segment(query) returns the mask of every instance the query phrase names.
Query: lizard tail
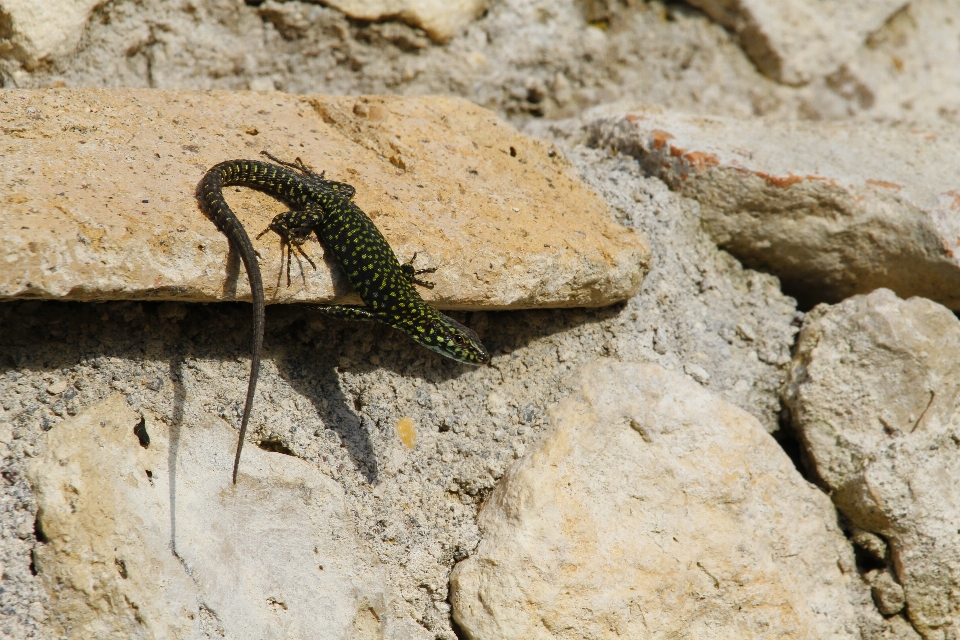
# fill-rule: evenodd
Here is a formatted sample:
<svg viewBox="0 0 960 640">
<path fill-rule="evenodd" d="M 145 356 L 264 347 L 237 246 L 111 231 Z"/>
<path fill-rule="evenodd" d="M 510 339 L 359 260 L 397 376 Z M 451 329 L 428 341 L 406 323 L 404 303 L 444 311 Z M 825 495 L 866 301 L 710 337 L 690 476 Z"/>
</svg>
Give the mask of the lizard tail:
<svg viewBox="0 0 960 640">
<path fill-rule="evenodd" d="M 249 237 L 241 223 L 224 198 L 222 192 L 224 186 L 229 184 L 238 177 L 236 161 L 218 164 L 209 170 L 198 185 L 197 196 L 202 210 L 226 236 L 240 256 L 244 264 L 252 294 L 253 310 L 253 344 L 250 375 L 236 452 L 232 476 L 232 481 L 236 485 L 239 464 L 247 426 L 252 408 L 260 366 L 264 332 L 265 302 L 261 274 L 255 251 Z"/>
</svg>

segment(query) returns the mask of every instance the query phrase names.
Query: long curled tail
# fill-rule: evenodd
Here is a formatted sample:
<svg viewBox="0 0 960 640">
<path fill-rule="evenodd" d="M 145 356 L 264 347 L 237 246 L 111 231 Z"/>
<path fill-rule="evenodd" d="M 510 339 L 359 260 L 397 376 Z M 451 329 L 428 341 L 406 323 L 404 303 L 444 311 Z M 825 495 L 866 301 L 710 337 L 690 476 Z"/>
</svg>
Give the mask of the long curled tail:
<svg viewBox="0 0 960 640">
<path fill-rule="evenodd" d="M 259 373 L 264 333 L 265 301 L 261 274 L 255 250 L 243 226 L 224 198 L 223 191 L 224 186 L 241 183 L 250 167 L 248 161 L 226 161 L 218 164 L 209 170 L 198 184 L 196 196 L 205 215 L 213 221 L 238 252 L 245 267 L 252 295 L 253 309 L 253 344 L 250 376 L 236 451 L 232 480 L 236 485 L 239 463 L 247 426 L 252 408 Z"/>
</svg>

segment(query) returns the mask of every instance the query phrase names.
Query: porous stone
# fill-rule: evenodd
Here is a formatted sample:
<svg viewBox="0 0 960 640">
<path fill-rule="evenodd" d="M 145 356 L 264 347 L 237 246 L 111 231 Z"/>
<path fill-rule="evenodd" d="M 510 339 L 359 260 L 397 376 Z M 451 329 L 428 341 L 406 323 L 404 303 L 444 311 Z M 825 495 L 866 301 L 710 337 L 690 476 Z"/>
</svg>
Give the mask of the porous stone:
<svg viewBox="0 0 960 640">
<path fill-rule="evenodd" d="M 470 640 L 621 638 L 860 638 L 856 602 L 865 588 L 856 573 L 852 551 L 837 525 L 836 514 L 827 496 L 803 480 L 785 454 L 753 417 L 720 399 L 689 378 L 654 365 L 597 362 L 577 374 L 574 393 L 551 412 L 554 430 L 509 469 L 479 514 L 482 539 L 475 553 L 455 567 L 451 578 L 453 615 Z"/>
<path fill-rule="evenodd" d="M 905 605 L 904 591 L 902 586 L 896 580 L 889 570 L 873 570 L 867 574 L 866 578 L 871 586 L 871 593 L 880 613 L 886 616 L 894 615 L 902 611 Z"/>
<path fill-rule="evenodd" d="M 0 0 L 0 58 L 16 58 L 28 69 L 34 69 L 44 60 L 52 56 L 63 56 L 75 51 L 92 12 L 99 6 L 105 4 L 106 0 Z"/>
<path fill-rule="evenodd" d="M 901 584 L 908 618 L 923 637 L 929 640 L 955 637 L 960 627 L 960 503 L 956 481 L 960 473 L 960 321 L 945 307 L 923 298 L 899 299 L 889 290 L 879 290 L 865 296 L 856 296 L 835 306 L 820 305 L 807 315 L 798 342 L 784 395 L 796 427 L 819 476 L 830 489 L 835 503 L 858 528 L 881 536 L 889 546 L 891 579 L 874 583 L 878 604 L 886 613 L 898 608 L 894 585 Z"/>
<path fill-rule="evenodd" d="M 786 84 L 797 85 L 830 74 L 855 55 L 870 33 L 876 30 L 895 12 L 907 4 L 907 0 L 749 0 L 686 0 L 691 4 L 703 10 L 715 20 L 736 32 L 745 51 L 764 74 Z"/>
<path fill-rule="evenodd" d="M 449 614 L 448 580 L 451 567 L 477 548 L 476 511 L 508 467 L 548 428 L 546 411 L 569 394 L 566 375 L 602 356 L 629 361 L 651 361 L 680 372 L 691 362 L 709 373 L 705 386 L 753 414 L 772 432 L 781 408 L 778 395 L 795 337 L 795 303 L 781 293 L 776 277 L 744 269 L 727 253 L 719 250 L 700 228 L 697 203 L 670 191 L 659 179 L 643 177 L 634 159 L 580 146 L 563 150 L 589 185 L 603 196 L 622 224 L 645 230 L 657 248 L 657 264 L 639 294 L 620 307 L 454 315 L 476 330 L 494 356 L 491 367 L 459 366 L 412 343 L 402 333 L 375 325 L 329 321 L 307 305 L 276 305 L 268 309 L 264 358 L 248 435 L 249 442 L 291 452 L 343 486 L 354 527 L 385 568 L 390 589 L 402 591 L 407 620 L 442 640 L 457 640 Z M 210 411 L 238 426 L 250 370 L 250 318 L 248 305 L 115 302 L 88 304 L 15 299 L 0 308 L 0 425 L 10 425 L 13 441 L 0 449 L 0 561 L 4 565 L 0 606 L 9 613 L 0 626 L 15 640 L 59 637 L 34 616 L 33 602 L 47 603 L 43 581 L 31 572 L 36 498 L 22 472 L 41 434 L 119 390 L 135 410 L 160 417 L 166 424 L 198 425 Z"/>
<path fill-rule="evenodd" d="M 802 305 L 831 302 L 886 286 L 902 297 L 924 296 L 958 311 L 960 307 L 960 167 L 955 150 L 960 142 L 960 130 L 948 127 L 931 130 L 865 124 L 777 123 L 762 120 L 688 116 L 651 109 L 625 114 L 587 116 L 593 144 L 606 145 L 636 156 L 645 169 L 701 204 L 704 226 L 718 244 L 748 265 L 771 271 L 780 277 L 786 291 L 798 297 Z"/>
<path fill-rule="evenodd" d="M 641 235 L 615 223 L 604 202 L 578 179 L 568 161 L 552 146 L 522 135 L 492 113 L 458 98 L 340 97 L 273 94 L 90 89 L 0 92 L 0 113 L 5 133 L 0 150 L 0 265 L 0 298 L 25 297 L 84 300 L 133 299 L 206 301 L 248 299 L 250 293 L 238 258 L 229 254 L 228 241 L 200 211 L 193 193 L 206 169 L 230 158 L 257 158 L 262 149 L 288 159 L 298 156 L 332 179 L 348 182 L 358 188 L 354 200 L 370 215 L 403 262 L 417 254 L 417 267 L 437 267 L 435 288 L 423 296 L 438 307 L 450 309 L 603 306 L 635 295 L 649 263 L 649 247 Z M 281 262 L 279 241 L 273 233 L 253 242 L 261 257 L 268 302 L 358 302 L 341 273 L 319 261 L 316 272 L 304 263 L 289 288 L 273 275 Z M 230 188 L 227 196 L 252 237 L 285 207 L 265 194 Z M 305 249 L 319 259 L 321 248 L 310 242 Z"/>
<path fill-rule="evenodd" d="M 355 19 L 377 21 L 394 18 L 398 18 L 414 26 L 422 28 L 433 39 L 439 42 L 445 42 L 482 13 L 486 7 L 488 0 L 325 0 L 323 3 L 336 8 Z"/>
<path fill-rule="evenodd" d="M 42 435 L 27 474 L 38 498 L 37 531 L 41 542 L 34 550 L 35 565 L 49 595 L 49 627 L 70 638 L 195 638 L 224 637 L 255 640 L 267 638 L 424 638 L 423 629 L 395 617 L 396 595 L 386 590 L 375 559 L 360 545 L 345 507 L 342 487 L 307 463 L 293 457 L 246 447 L 237 486 L 230 483 L 235 432 L 214 417 L 200 424 L 168 425 L 133 411 L 118 393 Z"/>
</svg>

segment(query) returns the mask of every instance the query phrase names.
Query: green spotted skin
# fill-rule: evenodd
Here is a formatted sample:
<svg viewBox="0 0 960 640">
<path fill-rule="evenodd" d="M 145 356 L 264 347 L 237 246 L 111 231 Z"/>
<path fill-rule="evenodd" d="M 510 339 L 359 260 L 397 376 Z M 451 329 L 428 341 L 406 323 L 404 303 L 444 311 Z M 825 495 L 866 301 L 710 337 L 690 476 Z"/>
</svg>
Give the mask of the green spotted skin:
<svg viewBox="0 0 960 640">
<path fill-rule="evenodd" d="M 323 244 L 325 251 L 331 253 L 364 303 L 363 307 L 345 306 L 325 306 L 317 308 L 326 315 L 347 320 L 378 321 L 400 330 L 425 347 L 457 361 L 476 365 L 489 364 L 490 356 L 475 332 L 429 306 L 414 288 L 415 284 L 433 286 L 417 279 L 417 275 L 431 270 L 416 271 L 410 263 L 401 265 L 388 243 L 370 219 L 352 200 L 355 190 L 351 185 L 324 179 L 301 163 L 286 163 L 264 153 L 277 164 L 248 160 L 233 160 L 220 163 L 209 170 L 197 187 L 201 207 L 236 248 L 245 266 L 253 293 L 254 311 L 253 361 L 232 478 L 236 484 L 239 461 L 258 376 L 263 337 L 264 300 L 261 273 L 249 237 L 223 197 L 222 191 L 225 186 L 244 186 L 261 191 L 286 203 L 292 209 L 276 216 L 264 233 L 272 231 L 278 234 L 289 255 L 315 233 Z"/>
</svg>

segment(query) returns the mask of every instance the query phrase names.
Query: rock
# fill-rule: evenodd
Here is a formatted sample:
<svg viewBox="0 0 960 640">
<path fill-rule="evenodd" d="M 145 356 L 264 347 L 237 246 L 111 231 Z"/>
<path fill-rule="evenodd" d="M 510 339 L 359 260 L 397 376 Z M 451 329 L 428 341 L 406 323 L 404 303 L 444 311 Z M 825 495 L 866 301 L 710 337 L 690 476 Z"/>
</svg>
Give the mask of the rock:
<svg viewBox="0 0 960 640">
<path fill-rule="evenodd" d="M 56 634 L 77 638 L 284 638 L 425 637 L 409 622 L 401 625 L 393 610 L 397 605 L 372 556 L 360 546 L 338 484 L 301 460 L 247 446 L 238 485 L 229 483 L 236 433 L 217 419 L 169 428 L 164 423 L 136 414 L 118 393 L 41 436 L 38 456 L 29 464 L 29 477 L 38 501 L 35 565 L 49 595 L 46 615 Z"/>
<path fill-rule="evenodd" d="M 834 72 L 840 65 L 852 58 L 870 33 L 881 27 L 892 14 L 907 4 L 907 0 L 861 0 L 854 2 L 847 0 L 791 0 L 686 0 L 691 4 L 703 10 L 715 20 L 738 34 L 741 45 L 760 71 L 779 82 L 792 85 L 799 85 Z"/>
<path fill-rule="evenodd" d="M 410 25 L 422 28 L 434 40 L 441 43 L 449 39 L 482 13 L 486 8 L 487 0 L 326 0 L 322 2 L 337 9 L 354 19 L 373 21 L 380 21 L 397 17 Z"/>
<path fill-rule="evenodd" d="M 287 159 L 299 156 L 332 178 L 356 185 L 355 201 L 373 218 L 403 262 L 418 253 L 418 267 L 438 267 L 435 290 L 424 290 L 424 297 L 443 309 L 518 308 L 549 306 L 604 306 L 636 294 L 649 263 L 649 247 L 640 235 L 615 223 L 602 200 L 581 183 L 569 163 L 552 146 L 524 136 L 490 112 L 457 98 L 372 98 L 92 89 L 0 92 L 5 144 L 0 153 L 1 238 L 0 298 L 25 297 L 83 300 L 134 299 L 207 301 L 249 298 L 247 281 L 237 257 L 228 258 L 228 241 L 199 210 L 193 194 L 204 171 L 219 161 L 240 157 L 255 158 L 263 148 Z M 358 302 L 338 270 L 306 268 L 290 287 L 274 287 L 280 262 L 280 244 L 273 234 L 253 242 L 260 254 L 268 302 Z M 285 208 L 279 201 L 249 190 L 229 189 L 227 196 L 252 236 Z M 321 250 L 313 241 L 305 248 L 319 259 Z"/>
<path fill-rule="evenodd" d="M 697 203 L 669 191 L 662 181 L 641 176 L 635 160 L 580 146 L 563 151 L 626 225 L 649 230 L 651 242 L 662 249 L 641 293 L 615 309 L 475 314 L 463 318 L 496 353 L 492 367 L 458 367 L 412 343 L 401 333 L 367 324 L 328 322 L 308 305 L 286 305 L 269 309 L 267 343 L 248 439 L 292 452 L 343 486 L 355 529 L 387 570 L 392 584 L 402 586 L 407 618 L 442 640 L 457 640 L 451 626 L 448 589 L 450 570 L 478 544 L 477 510 L 507 468 L 548 428 L 546 412 L 569 392 L 562 379 L 603 354 L 627 361 L 653 360 L 677 372 L 693 362 L 710 374 L 708 388 L 754 415 L 770 430 L 777 429 L 779 395 L 795 334 L 795 303 L 781 293 L 776 277 L 744 269 L 700 230 Z M 14 640 L 29 637 L 32 621 L 25 615 L 31 602 L 46 601 L 40 577 L 30 573 L 35 540 L 16 538 L 21 518 L 33 525 L 36 500 L 25 478 L 10 486 L 29 459 L 25 453 L 46 430 L 119 390 L 136 410 L 148 410 L 170 424 L 202 424 L 202 413 L 213 411 L 234 426 L 238 425 L 249 374 L 250 315 L 246 305 L 118 302 L 64 305 L 54 301 L 18 300 L 0 306 L 0 399 L 15 438 L 5 459 L 0 445 L 0 558 L 6 574 L 24 578 L 3 581 L 3 604 L 11 612 L 0 627 L 13 629 Z M 63 395 L 51 396 L 46 390 L 55 377 L 69 385 Z M 752 342 L 737 336 L 738 323 L 752 327 Z M 654 351 L 655 335 L 663 352 Z"/>
<path fill-rule="evenodd" d="M 860 529 L 856 527 L 852 527 L 850 533 L 850 537 L 855 546 L 868 554 L 876 562 L 885 562 L 889 560 L 888 553 L 888 547 L 886 543 L 882 538 L 871 532 Z"/>
<path fill-rule="evenodd" d="M 831 490 L 835 502 L 856 527 L 884 538 L 889 546 L 892 574 L 888 582 L 874 590 L 882 611 L 896 608 L 888 596 L 893 578 L 902 585 L 908 618 L 925 639 L 954 638 L 960 629 L 960 496 L 955 488 L 960 474 L 960 429 L 956 419 L 960 406 L 960 321 L 947 309 L 921 297 L 903 301 L 888 290 L 878 290 L 866 296 L 856 296 L 835 306 L 818 306 L 805 317 L 783 397 L 818 475 Z"/>
<path fill-rule="evenodd" d="M 701 204 L 703 226 L 720 245 L 748 265 L 778 274 L 786 291 L 798 297 L 803 306 L 835 301 L 886 286 L 902 296 L 923 296 L 960 311 L 960 168 L 955 151 L 960 141 L 960 131 L 946 127 L 931 131 L 864 124 L 791 123 L 781 124 L 762 120 L 688 116 L 647 110 L 625 115 L 592 117 L 588 128 L 595 144 L 607 145 L 638 157 L 645 169 Z"/>
<path fill-rule="evenodd" d="M 0 0 L 0 52 L 0 58 L 13 58 L 19 60 L 28 69 L 34 69 L 43 61 L 52 56 L 63 56 L 72 53 L 78 45 L 88 20 L 94 9 L 105 4 L 106 0 L 5 0 Z"/>
<path fill-rule="evenodd" d="M 455 567 L 451 578 L 453 615 L 470 640 L 617 638 L 860 638 L 857 601 L 866 588 L 856 574 L 852 550 L 837 526 L 836 514 L 827 496 L 803 480 L 783 451 L 752 417 L 683 376 L 654 365 L 600 363 L 583 368 L 574 385 L 580 392 L 560 403 L 551 414 L 554 430 L 509 470 L 479 513 L 482 540 L 474 553 Z"/>
<path fill-rule="evenodd" d="M 888 570 L 874 570 L 865 575 L 866 579 L 871 586 L 871 592 L 878 609 L 885 617 L 896 614 L 903 610 L 905 603 L 904 590 Z"/>
</svg>

